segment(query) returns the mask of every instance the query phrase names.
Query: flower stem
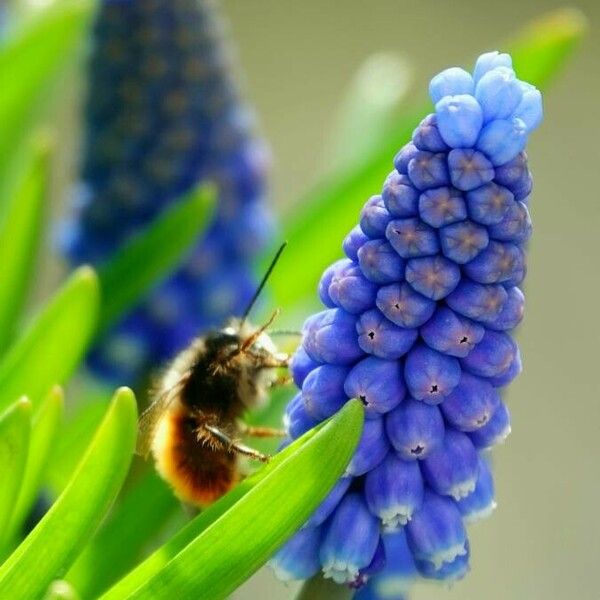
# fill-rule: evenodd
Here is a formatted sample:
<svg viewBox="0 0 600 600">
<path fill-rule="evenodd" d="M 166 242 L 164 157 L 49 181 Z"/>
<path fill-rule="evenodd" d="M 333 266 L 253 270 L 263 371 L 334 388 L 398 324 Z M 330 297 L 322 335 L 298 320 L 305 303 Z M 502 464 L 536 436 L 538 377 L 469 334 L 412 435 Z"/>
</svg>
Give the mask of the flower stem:
<svg viewBox="0 0 600 600">
<path fill-rule="evenodd" d="M 295 599 L 296 600 L 349 600 L 353 595 L 353 590 L 345 586 L 336 584 L 330 580 L 322 578 L 319 574 L 310 579 L 303 585 Z"/>
</svg>

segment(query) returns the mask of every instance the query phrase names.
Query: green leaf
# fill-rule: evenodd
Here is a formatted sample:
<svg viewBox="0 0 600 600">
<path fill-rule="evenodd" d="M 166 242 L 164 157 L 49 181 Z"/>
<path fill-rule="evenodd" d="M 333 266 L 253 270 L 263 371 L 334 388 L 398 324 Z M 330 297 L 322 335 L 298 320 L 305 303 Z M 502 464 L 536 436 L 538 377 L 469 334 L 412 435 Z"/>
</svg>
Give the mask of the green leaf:
<svg viewBox="0 0 600 600">
<path fill-rule="evenodd" d="M 7 527 L 14 512 L 15 501 L 19 494 L 27 461 L 31 423 L 31 403 L 24 398 L 11 405 L 0 417 L 0 548 L 5 541 L 7 534 Z"/>
<path fill-rule="evenodd" d="M 78 463 L 95 431 L 99 426 L 105 414 L 111 399 L 110 393 L 95 391 L 92 393 L 84 396 L 61 427 L 60 436 L 56 441 L 49 458 L 49 462 L 44 471 L 44 483 L 55 495 L 59 495 L 68 483 L 76 468 Z"/>
<path fill-rule="evenodd" d="M 4 169 L 8 160 L 28 131 L 28 127 L 41 108 L 47 104 L 48 90 L 57 77 L 77 54 L 76 50 L 86 30 L 93 3 L 82 0 L 57 2 L 56 7 L 43 11 L 23 29 L 8 38 L 0 50 L 0 79 L 3 83 L 0 98 L 0 123 L 2 123 L 2 134 L 0 138 L 0 175 Z"/>
<path fill-rule="evenodd" d="M 413 77 L 413 69 L 407 58 L 395 52 L 379 52 L 369 56 L 357 69 L 345 92 L 335 116 L 333 130 L 327 143 L 322 162 L 330 172 L 342 168 L 347 170 L 362 163 L 364 154 L 372 153 L 395 120 L 399 107 L 409 90 Z"/>
<path fill-rule="evenodd" d="M 46 306 L 23 335 L 10 349 L 0 363 L 0 409 L 7 406 L 24 394 L 30 399 L 35 410 L 40 401 L 54 384 L 63 384 L 72 373 L 80 361 L 90 341 L 95 328 L 99 301 L 99 293 L 97 277 L 90 267 L 80 267 L 75 272 Z"/>
<path fill-rule="evenodd" d="M 261 566 L 307 519 L 342 474 L 353 453 L 361 434 L 363 415 L 362 405 L 357 401 L 350 401 L 339 413 L 326 423 L 307 434 L 273 458 L 271 462 L 197 517 L 168 542 L 105 594 L 101 600 L 120 600 L 124 598 L 169 598 L 175 589 L 180 597 L 210 600 L 225 597 Z"/>
<path fill-rule="evenodd" d="M 588 30 L 588 22 L 584 14 L 576 8 L 568 7 L 551 11 L 532 21 L 509 43 L 509 51 L 512 55 L 514 67 L 520 79 L 530 82 L 541 88 L 545 88 L 558 73 Z"/>
<path fill-rule="evenodd" d="M 169 274 L 179 264 L 210 222 L 215 195 L 213 186 L 202 185 L 188 194 L 180 200 L 158 220 L 128 243 L 99 273 L 103 300 L 99 322 L 99 330 L 103 331 L 137 303 L 140 297 Z"/>
<path fill-rule="evenodd" d="M 287 219 L 288 226 L 285 236 L 289 244 L 269 282 L 277 304 L 288 308 L 314 297 L 318 281 L 324 268 L 341 256 L 341 244 L 344 237 L 357 223 L 360 210 L 370 196 L 379 192 L 386 176 L 391 171 L 394 154 L 410 139 L 413 130 L 424 116 L 433 109 L 429 102 L 405 112 L 387 132 L 378 145 L 376 151 L 364 157 L 362 165 L 336 175 L 325 181 L 294 205 L 294 217 Z M 519 77 L 543 88 L 560 72 L 572 50 L 585 32 L 585 19 L 574 9 L 553 12 L 533 22 L 511 43 L 500 46 L 510 51 Z"/>
<path fill-rule="evenodd" d="M 7 199 L 7 208 L 0 224 L 0 263 L 3 267 L 2 282 L 0 286 L 0 356 L 11 341 L 25 303 L 29 284 L 33 277 L 33 267 L 39 245 L 44 214 L 44 203 L 48 183 L 47 146 L 41 148 L 39 144 L 28 153 L 26 163 L 20 171 L 17 183 L 10 191 L 11 197 Z"/>
<path fill-rule="evenodd" d="M 74 563 L 65 578 L 77 591 L 81 599 L 96 598 L 105 590 L 133 567 L 140 559 L 142 552 L 165 526 L 180 505 L 172 491 L 151 467 L 128 491 L 120 503 L 112 512 L 108 520 Z"/>
<path fill-rule="evenodd" d="M 38 598 L 43 595 L 51 582 L 63 575 L 94 532 L 114 500 L 125 478 L 131 459 L 135 443 L 137 420 L 135 397 L 130 389 L 122 388 L 116 392 L 110 408 L 68 486 L 35 528 L 0 568 L 0 597 L 13 598 Z"/>
<path fill-rule="evenodd" d="M 40 407 L 38 412 L 33 416 L 28 456 L 22 483 L 5 540 L 12 541 L 22 526 L 36 499 L 46 463 L 57 435 L 64 408 L 64 396 L 61 387 L 55 386 Z"/>
</svg>

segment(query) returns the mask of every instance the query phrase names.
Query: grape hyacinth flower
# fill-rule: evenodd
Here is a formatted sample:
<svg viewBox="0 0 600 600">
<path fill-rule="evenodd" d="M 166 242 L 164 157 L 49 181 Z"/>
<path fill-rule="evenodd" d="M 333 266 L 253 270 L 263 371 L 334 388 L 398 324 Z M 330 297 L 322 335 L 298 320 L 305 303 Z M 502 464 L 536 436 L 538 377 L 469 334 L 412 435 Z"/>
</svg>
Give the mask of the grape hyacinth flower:
<svg viewBox="0 0 600 600">
<path fill-rule="evenodd" d="M 138 306 L 93 349 L 88 361 L 94 373 L 116 384 L 132 384 L 187 345 L 193 336 L 243 310 L 257 286 L 250 262 L 267 242 L 273 225 L 265 201 L 266 149 L 255 133 L 252 113 L 242 103 L 232 76 L 231 54 L 224 35 L 224 26 L 211 0 L 102 0 L 94 27 L 93 50 L 88 71 L 89 90 L 85 114 L 86 132 L 82 165 L 82 182 L 76 194 L 72 215 L 60 230 L 60 245 L 71 264 L 102 265 L 135 233 L 147 226 L 200 182 L 207 180 L 217 184 L 218 194 L 215 218 L 185 264 Z"/>
<path fill-rule="evenodd" d="M 276 571 L 287 579 L 302 579 L 318 573 L 352 587 L 366 586 L 356 594 L 359 599 L 399 598 L 406 593 L 408 582 L 416 577 L 447 581 L 463 578 L 469 567 L 469 545 L 465 525 L 489 514 L 495 506 L 492 475 L 482 452 L 503 441 L 510 431 L 509 413 L 501 397 L 505 386 L 521 372 L 521 360 L 511 332 L 523 318 L 524 297 L 519 287 L 525 276 L 525 246 L 532 230 L 527 206 L 532 185 L 525 148 L 530 132 L 539 125 L 542 115 L 541 95 L 534 87 L 516 78 L 509 55 L 490 52 L 478 58 L 473 75 L 460 68 L 447 69 L 432 79 L 429 91 L 436 110 L 424 119 L 398 154 L 380 195 L 369 198 L 360 215 L 360 222 L 343 241 L 346 257 L 325 270 L 318 291 L 326 309 L 305 320 L 302 343 L 291 364 L 292 375 L 300 391 L 288 409 L 288 432 L 292 439 L 332 414 L 352 396 L 364 402 L 366 419 L 362 439 L 344 477 L 303 529 L 271 560 Z"/>
</svg>

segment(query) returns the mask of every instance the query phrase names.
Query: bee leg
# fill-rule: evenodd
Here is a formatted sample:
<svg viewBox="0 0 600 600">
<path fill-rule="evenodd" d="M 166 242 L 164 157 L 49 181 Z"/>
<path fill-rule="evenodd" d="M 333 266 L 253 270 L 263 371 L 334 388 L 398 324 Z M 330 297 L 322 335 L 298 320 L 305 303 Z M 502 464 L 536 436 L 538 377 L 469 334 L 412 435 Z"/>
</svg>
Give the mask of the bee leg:
<svg viewBox="0 0 600 600">
<path fill-rule="evenodd" d="M 248 425 L 244 423 L 239 423 L 240 432 L 241 436 L 265 438 L 270 437 L 285 437 L 287 434 L 285 430 L 276 428 L 269 427 L 255 426 Z"/>
<path fill-rule="evenodd" d="M 269 461 L 271 457 L 241 443 L 240 441 L 233 438 L 224 431 L 212 425 L 205 424 L 201 426 L 213 440 L 223 446 L 228 451 L 237 453 L 265 463 Z"/>
<path fill-rule="evenodd" d="M 285 368 L 289 367 L 290 357 L 286 355 L 282 358 L 276 357 L 269 359 L 262 359 L 258 367 L 262 369 L 267 369 Z"/>
<path fill-rule="evenodd" d="M 269 387 L 274 388 L 276 387 L 290 385 L 293 381 L 292 377 L 288 375 L 283 375 L 278 377 L 269 384 Z"/>
</svg>

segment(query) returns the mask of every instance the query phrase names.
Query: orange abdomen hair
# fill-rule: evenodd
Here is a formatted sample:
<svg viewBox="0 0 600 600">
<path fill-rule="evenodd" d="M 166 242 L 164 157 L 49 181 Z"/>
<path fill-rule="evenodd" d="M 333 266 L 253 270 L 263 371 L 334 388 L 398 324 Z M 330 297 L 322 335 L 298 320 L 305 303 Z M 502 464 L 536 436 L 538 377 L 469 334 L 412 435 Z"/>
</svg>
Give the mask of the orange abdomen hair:
<svg viewBox="0 0 600 600">
<path fill-rule="evenodd" d="M 178 402 L 165 413 L 158 425 L 152 446 L 152 452 L 155 458 L 157 471 L 173 488 L 176 494 L 182 501 L 202 508 L 211 504 L 231 489 L 239 480 L 236 466 L 237 458 L 235 454 L 212 448 L 204 440 L 198 441 L 194 428 L 194 424 L 187 410 Z"/>
</svg>

